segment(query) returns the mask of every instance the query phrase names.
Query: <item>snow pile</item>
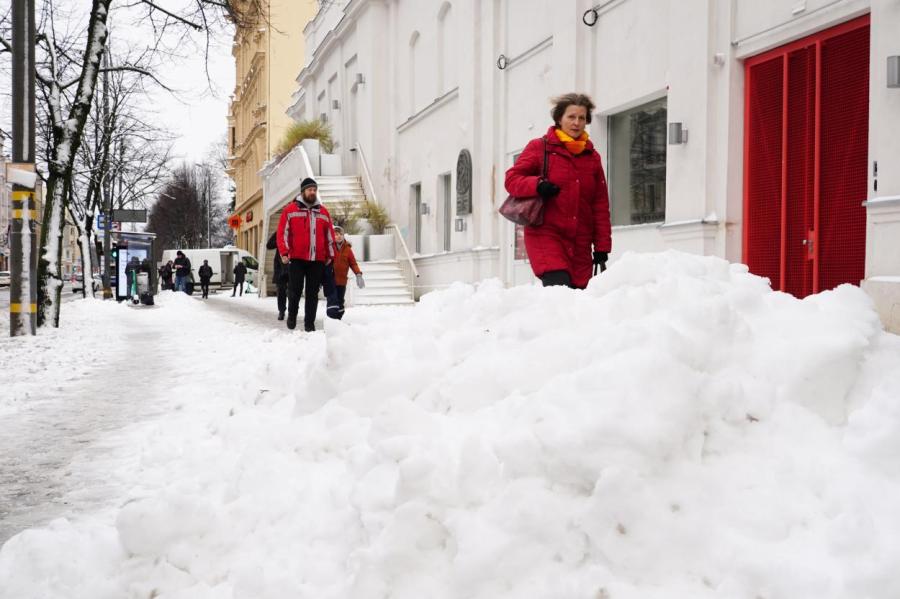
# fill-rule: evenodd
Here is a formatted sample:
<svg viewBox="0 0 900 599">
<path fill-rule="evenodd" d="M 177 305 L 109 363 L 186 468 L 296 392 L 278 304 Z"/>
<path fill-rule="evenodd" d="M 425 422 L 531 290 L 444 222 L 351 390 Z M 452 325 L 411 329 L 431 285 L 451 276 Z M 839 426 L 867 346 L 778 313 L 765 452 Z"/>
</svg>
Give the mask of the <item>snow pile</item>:
<svg viewBox="0 0 900 599">
<path fill-rule="evenodd" d="M 881 331 L 867 297 L 850 286 L 801 301 L 770 290 L 764 281 L 725 261 L 670 253 L 625 256 L 584 292 L 528 287 L 504 290 L 495 282 L 430 294 L 414 310 L 348 310 L 347 322 L 329 322 L 325 335 L 291 335 L 277 329 L 245 343 L 230 367 L 242 369 L 233 397 L 208 400 L 216 409 L 203 420 L 184 412 L 147 429 L 140 440 L 142 483 L 117 511 L 21 533 L 0 549 L 0 597 L 420 599 L 576 598 L 597 599 L 733 597 L 751 599 L 897 598 L 900 524 L 900 340 Z M 166 308 L 201 312 L 196 303 L 172 303 Z M 210 343 L 228 343 L 230 331 L 220 329 Z"/>
</svg>

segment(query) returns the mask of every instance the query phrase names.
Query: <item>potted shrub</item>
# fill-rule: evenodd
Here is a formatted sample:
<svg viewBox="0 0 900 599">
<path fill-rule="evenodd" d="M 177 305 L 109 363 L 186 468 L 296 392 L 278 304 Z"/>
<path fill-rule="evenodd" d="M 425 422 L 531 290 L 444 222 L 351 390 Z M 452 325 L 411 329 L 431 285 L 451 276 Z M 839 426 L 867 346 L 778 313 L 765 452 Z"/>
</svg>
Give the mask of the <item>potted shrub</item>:
<svg viewBox="0 0 900 599">
<path fill-rule="evenodd" d="M 361 223 L 361 216 L 354 203 L 349 200 L 341 200 L 326 207 L 331 215 L 334 226 L 339 226 L 343 229 L 346 240 L 350 243 L 353 248 L 358 260 L 364 260 L 364 238 Z"/>
<path fill-rule="evenodd" d="M 284 133 L 276 149 L 276 160 L 280 160 L 285 156 L 299 144 L 306 139 L 313 139 L 318 141 L 322 152 L 327 153 L 331 153 L 334 148 L 331 126 L 317 119 L 315 120 L 300 121 L 292 124 Z"/>
<path fill-rule="evenodd" d="M 396 258 L 393 235 L 386 232 L 390 221 L 389 215 L 383 206 L 367 201 L 361 208 L 361 215 L 367 222 L 371 230 L 370 234 L 366 236 L 367 247 L 366 260 L 370 261 L 383 260 L 391 260 Z"/>
</svg>

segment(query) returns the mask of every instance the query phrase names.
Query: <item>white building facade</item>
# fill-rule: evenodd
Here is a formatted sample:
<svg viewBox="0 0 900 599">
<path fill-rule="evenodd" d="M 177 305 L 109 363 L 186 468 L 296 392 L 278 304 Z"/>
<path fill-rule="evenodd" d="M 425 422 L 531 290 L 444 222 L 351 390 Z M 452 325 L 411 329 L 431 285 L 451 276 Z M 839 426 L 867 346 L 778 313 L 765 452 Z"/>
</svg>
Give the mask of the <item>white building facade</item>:
<svg viewBox="0 0 900 599">
<path fill-rule="evenodd" d="M 402 230 L 420 273 L 416 295 L 453 283 L 496 276 L 511 285 L 533 281 L 516 228 L 496 213 L 505 196 L 504 173 L 528 141 L 543 134 L 550 125 L 550 97 L 570 91 L 588 92 L 598 104 L 589 130 L 608 172 L 613 224 L 613 260 L 623 252 L 677 249 L 748 263 L 753 271 L 770 278 L 774 287 L 802 296 L 845 282 L 862 283 L 876 299 L 885 323 L 900 329 L 900 89 L 891 86 L 900 51 L 900 2 L 893 0 L 339 0 L 325 5 L 304 30 L 307 58 L 289 114 L 296 119 L 324 118 L 332 124 L 344 175 L 371 173 L 371 188 Z"/>
</svg>

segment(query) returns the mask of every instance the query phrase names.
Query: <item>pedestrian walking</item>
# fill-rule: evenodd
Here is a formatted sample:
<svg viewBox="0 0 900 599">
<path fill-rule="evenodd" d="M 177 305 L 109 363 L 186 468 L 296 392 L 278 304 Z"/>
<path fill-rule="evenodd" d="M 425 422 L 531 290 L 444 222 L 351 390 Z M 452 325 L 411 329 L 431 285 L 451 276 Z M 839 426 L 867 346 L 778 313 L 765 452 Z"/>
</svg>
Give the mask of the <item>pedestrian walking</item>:
<svg viewBox="0 0 900 599">
<path fill-rule="evenodd" d="M 269 250 L 277 250 L 274 258 L 273 273 L 276 289 L 277 305 L 278 313 L 278 320 L 284 320 L 287 307 L 288 273 L 288 269 L 283 263 L 280 255 L 278 251 L 277 237 L 277 233 L 273 233 L 267 242 L 266 247 Z"/>
<path fill-rule="evenodd" d="M 232 271 L 235 277 L 232 297 L 234 298 L 239 289 L 240 295 L 242 298 L 247 269 L 243 262 L 239 261 Z"/>
<path fill-rule="evenodd" d="M 176 253 L 176 259 L 174 260 L 173 267 L 175 274 L 175 290 L 188 293 L 188 286 L 191 280 L 191 265 L 190 261 L 180 249 Z"/>
<path fill-rule="evenodd" d="M 562 285 L 583 290 L 592 276 L 592 267 L 604 270 L 611 247 L 611 226 L 607 185 L 600 157 L 586 131 L 595 105 L 588 95 L 571 93 L 556 98 L 551 113 L 554 123 L 543 137 L 531 140 L 506 174 L 505 185 L 508 192 L 515 197 L 528 197 L 539 195 L 543 200 L 543 221 L 541 225 L 525 227 L 525 248 L 534 273 L 545 286 Z"/>
<path fill-rule="evenodd" d="M 326 291 L 327 307 L 327 313 L 330 318 L 341 319 L 345 310 L 345 298 L 349 271 L 352 270 L 355 275 L 358 288 L 362 289 L 365 285 L 362 272 L 355 258 L 351 243 L 345 237 L 342 227 L 335 225 L 335 254 L 333 266 L 330 270 L 333 276 L 333 290 L 334 299 L 330 298 Z"/>
<path fill-rule="evenodd" d="M 318 302 L 318 292 L 322 282 L 325 266 L 333 261 L 335 238 L 331 218 L 326 208 L 320 204 L 317 193 L 317 184 L 311 177 L 302 181 L 300 195 L 288 204 L 282 212 L 279 223 L 277 242 L 283 264 L 288 265 L 289 276 L 287 328 L 295 329 L 301 292 L 305 288 L 304 330 L 310 332 L 315 330 L 315 320 Z"/>
<path fill-rule="evenodd" d="M 202 298 L 208 298 L 210 281 L 213 275 L 213 271 L 207 260 L 203 260 L 203 263 L 198 270 L 198 274 L 200 278 Z"/>
<path fill-rule="evenodd" d="M 160 268 L 160 278 L 162 282 L 161 286 L 163 290 L 169 289 L 170 290 L 174 288 L 173 281 L 173 277 L 174 265 L 172 260 L 170 260 Z"/>
</svg>

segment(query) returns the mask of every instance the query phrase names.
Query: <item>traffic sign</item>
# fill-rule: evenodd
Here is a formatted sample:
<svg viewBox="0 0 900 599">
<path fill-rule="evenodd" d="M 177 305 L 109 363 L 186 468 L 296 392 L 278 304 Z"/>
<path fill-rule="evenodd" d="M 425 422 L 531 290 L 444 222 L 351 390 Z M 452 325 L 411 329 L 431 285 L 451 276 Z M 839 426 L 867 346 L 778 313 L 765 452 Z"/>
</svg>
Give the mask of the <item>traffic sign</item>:
<svg viewBox="0 0 900 599">
<path fill-rule="evenodd" d="M 112 218 L 113 222 L 130 222 L 143 223 L 147 222 L 147 209 L 112 209 Z"/>
</svg>

